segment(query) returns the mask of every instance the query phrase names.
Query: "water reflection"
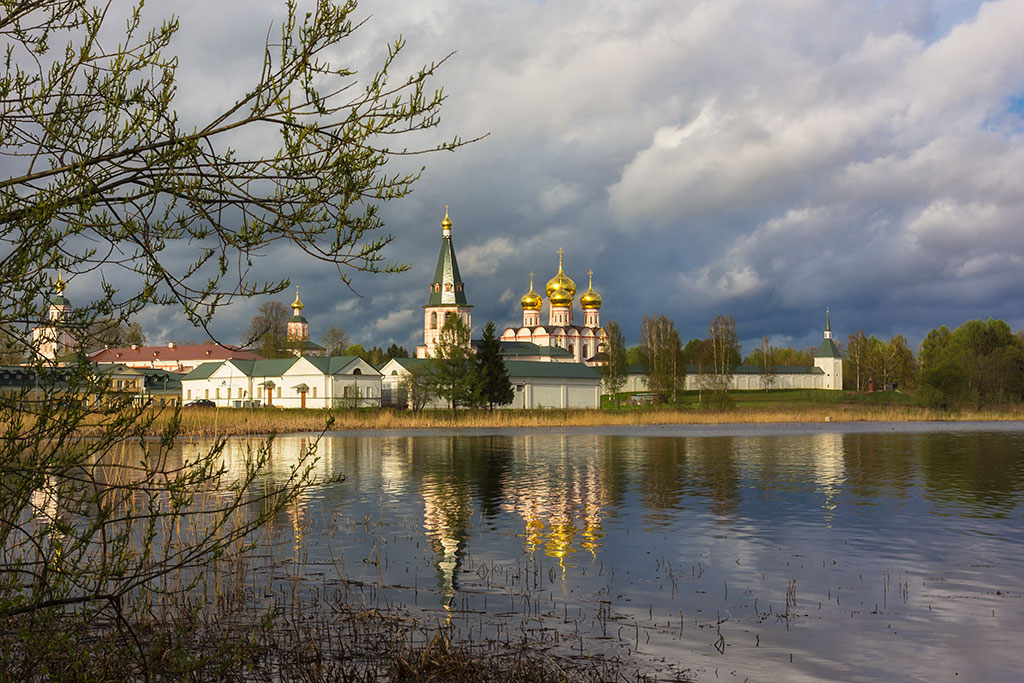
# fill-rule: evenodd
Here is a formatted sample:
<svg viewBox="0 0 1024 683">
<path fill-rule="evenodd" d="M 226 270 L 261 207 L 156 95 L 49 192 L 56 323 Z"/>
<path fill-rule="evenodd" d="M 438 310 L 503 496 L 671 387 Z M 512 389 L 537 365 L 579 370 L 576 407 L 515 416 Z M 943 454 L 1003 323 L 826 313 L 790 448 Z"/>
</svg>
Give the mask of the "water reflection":
<svg viewBox="0 0 1024 683">
<path fill-rule="evenodd" d="M 993 651 L 991 646 L 1024 629 L 1024 528 L 1021 507 L 1024 488 L 1024 432 L 953 431 L 911 434 L 887 430 L 873 433 L 824 432 L 789 435 L 650 436 L 638 434 L 503 434 L 479 436 L 327 437 L 317 445 L 317 474 L 344 474 L 344 482 L 308 490 L 278 523 L 296 558 L 328 553 L 364 557 L 386 552 L 391 562 L 348 564 L 348 577 L 371 583 L 428 587 L 451 621 L 463 604 L 489 594 L 490 605 L 476 604 L 477 613 L 493 610 L 499 594 L 483 578 L 482 565 L 527 566 L 550 599 L 565 600 L 565 614 L 601 603 L 605 619 L 649 624 L 650 651 L 660 656 L 742 669 L 753 680 L 867 679 L 887 657 L 906 661 L 928 642 L 958 642 L 969 635 L 974 646 L 961 648 L 971 671 L 1016 670 L 1015 650 Z M 295 437 L 278 441 L 268 462 L 271 478 L 284 479 L 310 441 Z M 330 549 L 307 547 L 305 540 L 338 516 L 360 521 L 341 533 Z M 955 669 L 942 650 L 927 665 L 916 662 L 905 678 L 929 679 Z M 245 460 L 248 443 L 230 442 L 224 458 Z M 711 631 L 729 641 L 724 653 L 709 645 Z M 516 601 L 507 591 L 501 613 L 511 613 Z M 799 585 L 799 602 L 789 605 L 789 587 Z M 40 492 L 39 509 L 54 505 Z"/>
</svg>

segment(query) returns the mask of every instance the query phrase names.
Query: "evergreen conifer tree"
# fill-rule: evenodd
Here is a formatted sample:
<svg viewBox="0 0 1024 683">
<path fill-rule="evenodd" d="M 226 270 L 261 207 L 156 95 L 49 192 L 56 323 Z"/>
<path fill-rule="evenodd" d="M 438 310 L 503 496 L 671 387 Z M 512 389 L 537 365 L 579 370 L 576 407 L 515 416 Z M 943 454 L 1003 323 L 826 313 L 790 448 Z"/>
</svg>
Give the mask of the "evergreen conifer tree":
<svg viewBox="0 0 1024 683">
<path fill-rule="evenodd" d="M 507 405 L 513 402 L 514 396 L 514 391 L 510 381 L 507 369 L 502 358 L 500 342 L 497 338 L 494 322 L 489 320 L 484 329 L 480 344 L 477 350 L 477 372 L 478 376 L 477 395 L 479 403 L 493 410 L 495 405 Z"/>
</svg>

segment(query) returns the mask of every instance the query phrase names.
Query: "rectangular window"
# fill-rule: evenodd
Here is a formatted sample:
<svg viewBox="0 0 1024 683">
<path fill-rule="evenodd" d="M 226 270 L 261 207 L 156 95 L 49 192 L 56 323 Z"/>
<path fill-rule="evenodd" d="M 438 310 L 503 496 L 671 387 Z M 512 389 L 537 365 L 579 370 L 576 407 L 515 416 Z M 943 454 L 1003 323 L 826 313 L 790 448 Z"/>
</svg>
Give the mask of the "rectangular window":
<svg viewBox="0 0 1024 683">
<path fill-rule="evenodd" d="M 243 396 L 243 391 L 242 387 L 238 387 L 237 390 L 237 398 L 242 398 Z"/>
<path fill-rule="evenodd" d="M 186 398 L 187 400 L 191 400 L 192 396 L 192 392 L 191 389 L 188 389 L 186 393 Z"/>
<path fill-rule="evenodd" d="M 312 398 L 316 398 L 317 396 L 317 388 L 314 386 L 312 389 Z"/>
<path fill-rule="evenodd" d="M 209 399 L 209 391 L 208 389 L 204 389 L 204 397 L 205 399 Z"/>
<path fill-rule="evenodd" d="M 282 391 L 281 387 L 277 387 L 276 396 L 277 398 L 281 398 L 282 396 Z"/>
<path fill-rule="evenodd" d="M 215 390 L 215 399 L 220 399 L 220 390 L 221 389 L 217 388 Z"/>
</svg>

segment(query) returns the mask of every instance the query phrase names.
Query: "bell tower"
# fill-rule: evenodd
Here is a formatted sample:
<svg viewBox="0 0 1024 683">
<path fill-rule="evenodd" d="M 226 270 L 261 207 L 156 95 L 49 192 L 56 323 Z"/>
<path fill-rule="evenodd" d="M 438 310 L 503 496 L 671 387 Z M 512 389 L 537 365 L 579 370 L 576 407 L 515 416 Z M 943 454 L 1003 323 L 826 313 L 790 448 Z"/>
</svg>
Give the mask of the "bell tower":
<svg viewBox="0 0 1024 683">
<path fill-rule="evenodd" d="M 430 284 L 428 302 L 424 307 L 424 343 L 416 349 L 416 358 L 428 358 L 433 357 L 439 334 L 447 316 L 456 315 L 460 317 L 467 328 L 471 329 L 471 313 L 465 291 L 465 286 L 460 274 L 451 235 L 453 223 L 448 214 L 448 206 L 442 224 L 441 248 L 433 280 Z"/>
</svg>

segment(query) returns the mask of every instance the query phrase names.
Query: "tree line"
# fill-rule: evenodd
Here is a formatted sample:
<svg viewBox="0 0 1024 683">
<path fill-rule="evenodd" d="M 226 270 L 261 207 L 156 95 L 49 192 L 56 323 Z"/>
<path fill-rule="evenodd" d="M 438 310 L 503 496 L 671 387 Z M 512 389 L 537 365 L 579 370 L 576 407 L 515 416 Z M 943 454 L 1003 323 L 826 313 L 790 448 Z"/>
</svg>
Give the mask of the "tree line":
<svg viewBox="0 0 1024 683">
<path fill-rule="evenodd" d="M 885 339 L 859 330 L 849 335 L 845 343 L 835 340 L 843 357 L 843 390 L 858 392 L 892 389 L 911 393 L 922 404 L 939 406 L 992 404 L 1024 401 L 1024 331 L 1012 332 L 1008 324 L 998 319 L 968 321 L 951 331 L 945 325 L 930 331 L 914 353 L 905 336 L 898 334 Z M 710 403 L 727 403 L 727 388 L 738 365 L 757 367 L 762 375 L 762 386 L 767 390 L 774 386 L 777 367 L 813 367 L 816 348 L 774 347 L 766 337 L 748 355 L 742 356 L 733 317 L 719 314 L 709 322 L 707 337 L 690 339 L 684 346 L 672 320 L 661 314 L 643 317 L 639 344 L 627 347 L 620 325 L 613 320 L 605 325 L 606 364 L 602 369 L 605 389 L 618 399 L 631 367 L 644 375 L 647 390 L 666 402 L 676 402 L 686 383 L 687 370 L 696 373 L 699 393 L 707 392 Z"/>
</svg>

